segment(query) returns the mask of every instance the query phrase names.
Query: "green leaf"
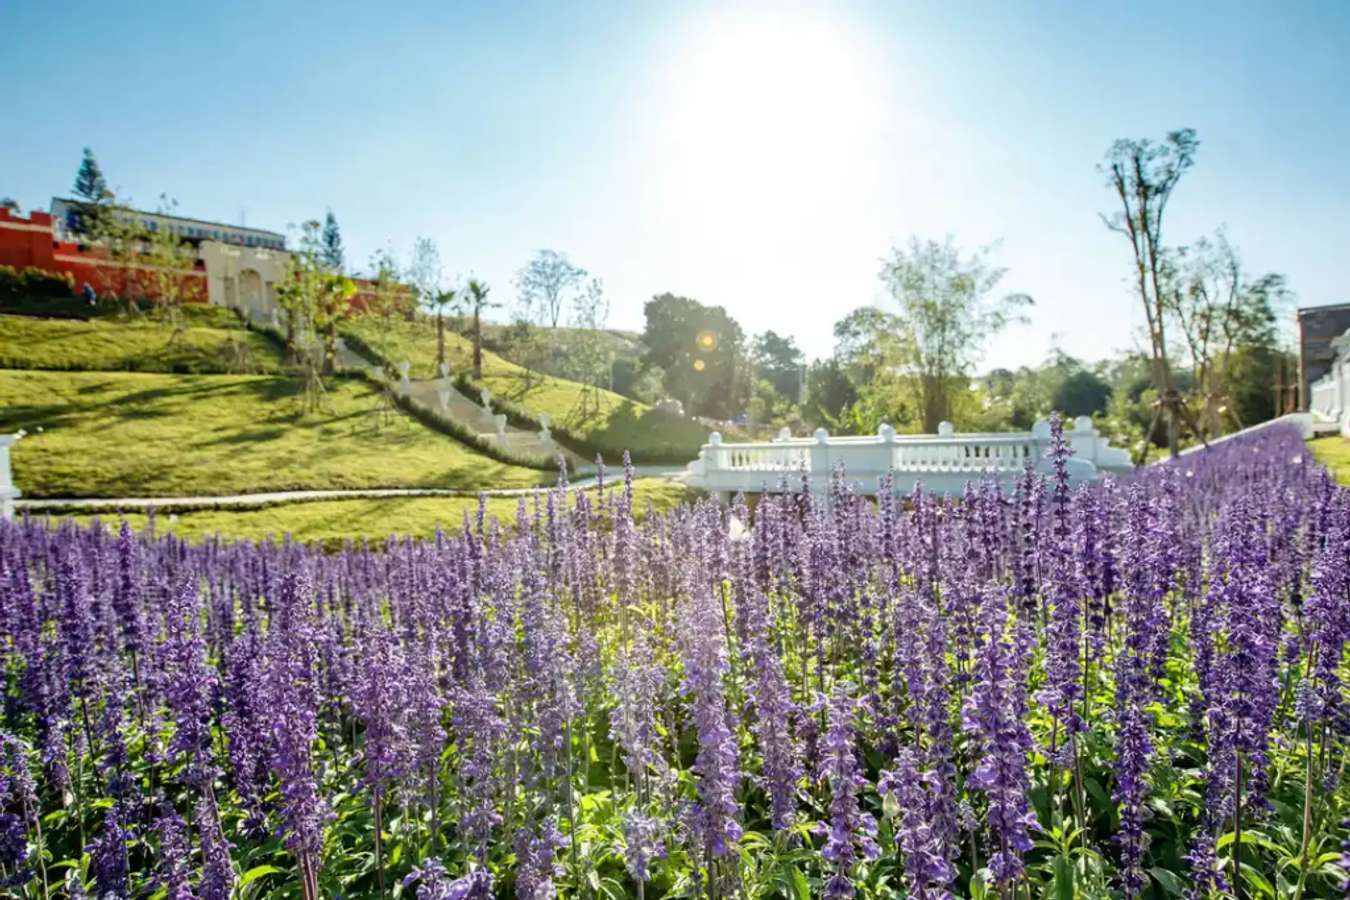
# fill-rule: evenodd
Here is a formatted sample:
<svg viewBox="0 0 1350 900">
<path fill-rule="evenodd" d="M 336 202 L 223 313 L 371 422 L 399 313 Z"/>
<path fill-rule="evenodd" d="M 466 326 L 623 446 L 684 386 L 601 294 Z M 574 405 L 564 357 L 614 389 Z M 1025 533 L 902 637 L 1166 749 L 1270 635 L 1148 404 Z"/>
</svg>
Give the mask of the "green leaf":
<svg viewBox="0 0 1350 900">
<path fill-rule="evenodd" d="M 799 869 L 795 867 L 790 870 L 793 889 L 797 900 L 811 900 L 811 896 L 809 883 L 804 873 Z"/>
<path fill-rule="evenodd" d="M 1244 863 L 1241 868 L 1244 878 L 1249 885 L 1253 886 L 1264 895 L 1270 897 L 1275 897 L 1276 893 L 1275 889 L 1262 873 L 1248 864 Z"/>
<path fill-rule="evenodd" d="M 278 867 L 264 864 L 256 866 L 244 873 L 237 885 L 241 888 L 260 878 L 272 874 L 284 871 Z"/>
<path fill-rule="evenodd" d="M 1177 874 L 1167 869 L 1160 867 L 1153 867 L 1149 871 L 1166 893 L 1171 896 L 1184 896 L 1186 892 L 1186 886 Z"/>
<path fill-rule="evenodd" d="M 971 900 L 986 900 L 988 893 L 988 888 L 987 869 L 979 869 L 972 877 L 970 883 L 970 894 Z"/>
<path fill-rule="evenodd" d="M 1075 894 L 1075 875 L 1074 868 L 1069 858 L 1063 854 L 1055 858 L 1054 867 L 1054 879 L 1055 897 L 1059 900 L 1074 900 Z"/>
</svg>

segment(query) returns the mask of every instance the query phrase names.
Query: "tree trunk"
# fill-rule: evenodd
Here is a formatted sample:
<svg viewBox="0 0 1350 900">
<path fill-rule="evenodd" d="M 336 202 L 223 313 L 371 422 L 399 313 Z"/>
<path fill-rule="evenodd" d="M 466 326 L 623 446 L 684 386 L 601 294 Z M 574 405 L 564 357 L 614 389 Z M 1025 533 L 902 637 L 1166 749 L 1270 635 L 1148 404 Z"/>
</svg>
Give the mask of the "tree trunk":
<svg viewBox="0 0 1350 900">
<path fill-rule="evenodd" d="M 323 368 L 325 374 L 333 374 L 335 370 L 336 342 L 336 326 L 335 321 L 329 323 L 326 329 L 325 340 Z"/>
<path fill-rule="evenodd" d="M 482 375 L 481 331 L 479 310 L 475 309 L 474 313 L 473 328 L 473 358 L 472 375 L 475 380 L 481 379 Z"/>
<path fill-rule="evenodd" d="M 444 328 L 444 322 L 442 313 L 438 309 L 437 316 L 437 336 L 438 340 L 437 359 L 438 365 L 444 365 L 445 361 Z"/>
</svg>

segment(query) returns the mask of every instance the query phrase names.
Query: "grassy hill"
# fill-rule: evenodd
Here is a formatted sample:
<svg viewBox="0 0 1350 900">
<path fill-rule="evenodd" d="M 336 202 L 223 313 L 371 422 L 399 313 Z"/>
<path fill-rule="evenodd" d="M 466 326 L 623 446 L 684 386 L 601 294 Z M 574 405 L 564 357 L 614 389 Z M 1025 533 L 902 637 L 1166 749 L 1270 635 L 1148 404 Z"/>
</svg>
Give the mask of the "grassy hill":
<svg viewBox="0 0 1350 900">
<path fill-rule="evenodd" d="M 476 515 L 477 499 L 469 497 L 430 497 L 333 500 L 283 504 L 252 510 L 213 510 L 191 511 L 169 516 L 161 513 L 156 516 L 156 528 L 161 532 L 168 530 L 191 541 L 218 535 L 227 539 L 261 540 L 270 536 L 279 539 L 289 534 L 294 540 L 319 543 L 330 549 L 340 548 L 345 540 L 382 542 L 390 533 L 430 539 L 439 527 L 447 534 L 460 531 L 465 513 Z M 692 492 L 681 484 L 655 479 L 635 481 L 635 514 L 646 515 L 649 500 L 653 509 L 661 512 L 688 499 Z M 491 497 L 487 504 L 487 514 L 507 524 L 514 522 L 520 497 Z M 84 524 L 96 519 L 114 527 L 124 517 L 137 531 L 145 528 L 149 520 L 145 514 L 109 515 L 67 517 Z"/>
<path fill-rule="evenodd" d="M 598 391 L 599 409 L 582 413 L 583 384 L 538 373 L 533 373 L 485 349 L 483 356 L 483 378 L 470 386 L 471 392 L 485 385 L 508 413 L 523 420 L 545 412 L 552 419 L 556 437 L 578 453 L 589 457 L 598 452 L 615 462 L 626 448 L 636 461 L 652 463 L 682 463 L 694 459 L 709 433 L 695 421 L 657 411 L 641 403 L 602 389 Z M 436 330 L 433 322 L 363 316 L 342 324 L 343 334 L 355 345 L 368 349 L 392 365 L 405 360 L 411 364 L 410 375 L 416 379 L 436 376 Z M 472 351 L 470 341 L 446 329 L 447 361 L 453 376 L 469 372 Z"/>
<path fill-rule="evenodd" d="M 1350 487 L 1350 439 L 1337 435 L 1315 438 L 1308 442 L 1308 446 L 1317 460 L 1325 467 L 1339 484 Z"/>
<path fill-rule="evenodd" d="M 184 310 L 186 328 L 178 335 L 164 316 L 149 312 L 132 317 L 121 315 L 99 315 L 89 318 L 40 318 L 28 315 L 0 315 L 0 368 L 52 370 L 205 373 L 241 372 L 278 373 L 287 370 L 282 352 L 276 341 L 246 328 L 233 312 L 217 307 L 191 307 Z"/>
<path fill-rule="evenodd" d="M 381 428 L 375 419 L 380 397 L 368 383 L 354 379 L 330 378 L 324 411 L 302 413 L 302 381 L 293 377 L 18 371 L 0 371 L 0 433 L 24 428 L 29 433 L 12 451 L 15 478 L 26 497 L 219 495 L 283 490 L 391 487 L 438 487 L 462 489 L 528 486 L 553 482 L 551 473 L 496 462 L 462 443 L 399 414 Z"/>
</svg>

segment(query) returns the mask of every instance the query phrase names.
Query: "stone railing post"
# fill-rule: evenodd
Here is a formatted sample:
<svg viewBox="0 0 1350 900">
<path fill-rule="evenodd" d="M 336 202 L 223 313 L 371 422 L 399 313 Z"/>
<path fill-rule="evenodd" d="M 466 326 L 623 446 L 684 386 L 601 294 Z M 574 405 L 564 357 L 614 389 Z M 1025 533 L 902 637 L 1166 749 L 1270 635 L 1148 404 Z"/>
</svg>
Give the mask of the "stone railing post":
<svg viewBox="0 0 1350 900">
<path fill-rule="evenodd" d="M 400 378 L 397 389 L 400 397 L 407 398 L 411 395 L 411 382 L 409 376 L 411 365 L 409 361 L 406 360 L 398 364 L 398 369 L 400 373 Z"/>
<path fill-rule="evenodd" d="M 893 426 L 884 422 L 878 427 L 878 436 L 880 443 L 880 454 L 876 470 L 883 473 L 895 468 L 895 454 L 896 432 Z"/>
<path fill-rule="evenodd" d="M 827 491 L 831 470 L 831 463 L 828 431 L 823 428 L 817 428 L 814 433 L 814 442 L 810 448 L 811 471 L 811 478 L 815 491 Z"/>
<path fill-rule="evenodd" d="M 1051 441 L 1051 427 L 1049 421 L 1045 419 L 1038 419 L 1033 425 L 1031 432 L 1032 460 L 1034 467 L 1038 470 L 1044 471 L 1049 464 L 1045 457 Z"/>
<path fill-rule="evenodd" d="M 720 432 L 714 431 L 709 436 L 708 444 L 705 449 L 706 452 L 700 454 L 704 461 L 706 471 L 710 473 L 720 471 L 723 467 L 722 437 Z"/>
</svg>

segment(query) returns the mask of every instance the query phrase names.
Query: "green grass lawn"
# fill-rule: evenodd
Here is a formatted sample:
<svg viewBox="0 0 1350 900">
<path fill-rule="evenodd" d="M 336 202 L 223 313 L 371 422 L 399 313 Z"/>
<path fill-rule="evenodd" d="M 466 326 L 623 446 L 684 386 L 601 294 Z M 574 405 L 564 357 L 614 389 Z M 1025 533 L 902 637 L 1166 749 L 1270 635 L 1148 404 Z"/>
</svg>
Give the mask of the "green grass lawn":
<svg viewBox="0 0 1350 900">
<path fill-rule="evenodd" d="M 524 368 L 488 351 L 484 351 L 482 382 L 494 395 L 530 415 L 545 413 L 553 420 L 558 437 L 586 456 L 598 451 L 615 463 L 626 448 L 636 461 L 680 463 L 695 459 L 709 432 L 695 421 L 655 411 L 648 406 L 603 389 L 599 391 L 599 408 L 582 413 L 582 384 L 545 375 L 530 376 Z M 344 333 L 354 336 L 393 364 L 408 360 L 413 379 L 436 376 L 436 333 L 434 321 L 420 320 L 413 322 L 364 315 L 343 324 Z M 446 328 L 447 361 L 452 375 L 468 372 L 471 364 L 471 342 Z"/>
<path fill-rule="evenodd" d="M 1317 438 L 1308 442 L 1308 446 L 1318 461 L 1326 467 L 1336 481 L 1341 485 L 1350 487 L 1350 439 L 1338 435 Z"/>
<path fill-rule="evenodd" d="M 184 310 L 186 329 L 175 337 L 173 327 L 160 312 L 146 312 L 134 317 L 105 315 L 87 319 L 0 315 L 0 368 L 54 370 L 167 372 L 184 373 L 237 372 L 278 373 L 285 371 L 284 356 L 275 341 L 245 328 L 233 311 L 215 307 L 193 307 Z"/>
<path fill-rule="evenodd" d="M 302 415 L 301 380 L 288 377 L 19 371 L 0 371 L 0 433 L 24 428 L 29 434 L 12 449 L 14 478 L 26 497 L 219 495 L 285 490 L 394 487 L 436 487 L 462 489 L 530 486 L 554 481 L 553 474 L 497 462 L 399 413 L 392 423 L 377 427 L 378 396 L 370 385 L 358 379 L 329 378 L 326 410 Z"/>
<path fill-rule="evenodd" d="M 466 511 L 472 518 L 476 513 L 477 499 L 468 497 L 431 497 L 337 500 L 282 504 L 254 510 L 207 510 L 186 512 L 171 516 L 161 513 L 156 516 L 158 531 L 169 530 L 193 542 L 216 535 L 226 539 L 260 540 L 270 536 L 279 539 L 288 533 L 295 540 L 319 543 L 332 550 L 340 547 L 346 539 L 382 542 L 390 533 L 430 539 L 439 527 L 448 534 L 459 531 Z M 693 492 L 681 484 L 657 479 L 643 479 L 635 482 L 635 512 L 644 516 L 650 499 L 654 511 L 664 511 L 693 497 Z M 75 515 L 66 517 L 85 525 L 96 519 L 114 528 L 124 518 L 137 530 L 145 529 L 148 519 L 144 513 L 127 514 Z M 494 497 L 488 499 L 487 514 L 509 524 L 515 520 L 519 497 Z"/>
</svg>

